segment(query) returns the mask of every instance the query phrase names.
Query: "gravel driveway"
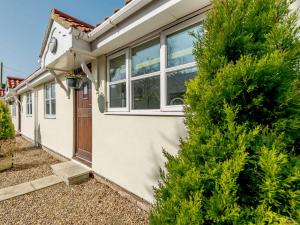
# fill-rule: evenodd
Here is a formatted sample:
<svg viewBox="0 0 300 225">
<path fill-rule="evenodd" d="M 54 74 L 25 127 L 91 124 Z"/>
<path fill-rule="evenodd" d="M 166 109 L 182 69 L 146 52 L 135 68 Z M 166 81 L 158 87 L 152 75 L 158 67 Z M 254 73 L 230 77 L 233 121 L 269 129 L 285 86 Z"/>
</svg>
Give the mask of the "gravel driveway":
<svg viewBox="0 0 300 225">
<path fill-rule="evenodd" d="M 40 224 L 45 225 L 74 224 L 117 225 L 127 225 L 125 224 L 139 225 L 148 224 L 148 213 L 139 208 L 137 205 L 122 197 L 115 191 L 110 188 L 106 185 L 99 182 L 94 179 L 90 179 L 89 181 L 78 185 L 67 186 L 63 183 L 56 185 L 18 197 L 0 202 L 0 225 L 10 225 L 24 224 L 28 225 L 32 224 L 36 225 Z M 60 162 L 43 150 L 37 148 L 33 148 L 31 144 L 20 137 L 17 137 L 17 143 L 19 147 L 15 156 L 15 167 L 9 170 L 0 173 L 0 188 L 18 184 L 40 178 L 45 176 L 52 175 L 50 165 Z"/>
<path fill-rule="evenodd" d="M 14 161 L 14 166 L 13 168 L 0 173 L 0 188 L 2 188 L 34 180 L 45 176 L 52 175 L 52 171 L 50 165 L 53 164 L 59 163 L 60 161 L 56 159 L 42 149 L 33 147 L 31 143 L 20 137 L 16 137 L 17 147 L 18 147 L 15 152 Z"/>
<path fill-rule="evenodd" d="M 124 225 L 128 224 L 137 225 L 148 224 L 148 214 L 107 186 L 98 182 L 94 179 L 90 179 L 89 181 L 81 184 L 68 187 L 64 184 L 60 184 L 19 197 L 0 202 L 0 212 L 1 224 L 37 224 L 53 224 L 57 225 L 62 224 L 75 224 L 116 225 Z"/>
</svg>

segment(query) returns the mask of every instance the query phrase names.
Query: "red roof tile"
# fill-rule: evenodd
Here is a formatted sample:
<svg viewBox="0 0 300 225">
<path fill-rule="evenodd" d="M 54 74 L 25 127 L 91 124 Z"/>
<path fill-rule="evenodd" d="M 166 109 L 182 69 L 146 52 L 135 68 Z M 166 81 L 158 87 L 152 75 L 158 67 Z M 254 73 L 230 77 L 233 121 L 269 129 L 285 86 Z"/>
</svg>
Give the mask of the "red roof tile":
<svg viewBox="0 0 300 225">
<path fill-rule="evenodd" d="M 71 27 L 77 28 L 79 30 L 83 32 L 89 32 L 94 29 L 94 26 L 91 25 L 67 14 L 56 9 L 53 9 L 52 12 L 52 16 L 57 18 L 57 19 L 62 21 L 63 22 L 67 24 Z"/>
<path fill-rule="evenodd" d="M 1 87 L 0 92 L 0 97 L 4 97 L 5 95 L 5 89 L 2 89 Z"/>
<path fill-rule="evenodd" d="M 120 8 L 116 8 L 118 9 L 115 9 L 113 13 L 115 14 L 116 13 L 120 10 Z"/>
<path fill-rule="evenodd" d="M 132 1 L 133 0 L 125 0 L 125 5 L 126 5 Z"/>
<path fill-rule="evenodd" d="M 10 76 L 7 76 L 7 84 L 9 88 L 14 88 L 18 85 L 25 79 L 21 78 L 15 77 Z"/>
</svg>

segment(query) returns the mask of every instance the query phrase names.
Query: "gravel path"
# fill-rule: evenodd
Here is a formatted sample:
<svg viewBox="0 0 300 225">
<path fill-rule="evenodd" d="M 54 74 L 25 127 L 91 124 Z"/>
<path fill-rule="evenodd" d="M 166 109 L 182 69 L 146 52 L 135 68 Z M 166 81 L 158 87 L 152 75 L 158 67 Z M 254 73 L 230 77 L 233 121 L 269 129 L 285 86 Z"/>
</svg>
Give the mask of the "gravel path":
<svg viewBox="0 0 300 225">
<path fill-rule="evenodd" d="M 136 225 L 141 225 L 148 224 L 148 213 L 142 210 L 133 203 L 122 197 L 116 192 L 104 184 L 98 182 L 94 179 L 90 179 L 89 181 L 78 185 L 67 186 L 63 183 L 56 185 L 18 197 L 0 202 L 0 225 L 28 225 L 32 224 L 37 225 L 41 224 L 44 225 L 57 225 L 61 224 L 66 225 L 71 224 L 94 225 L 125 225 L 129 224 Z M 15 155 L 14 168 L 0 173 L 0 188 L 18 184 L 34 180 L 45 176 L 52 175 L 50 165 L 60 162 L 46 152 L 38 148 L 33 148 L 32 145 L 21 137 L 17 137 L 17 143 L 18 149 Z"/>
<path fill-rule="evenodd" d="M 52 175 L 52 171 L 50 165 L 60 162 L 45 151 L 38 148 L 34 148 L 31 143 L 20 137 L 17 137 L 16 140 L 18 149 L 16 149 L 14 160 L 14 168 L 1 172 L 0 173 L 0 188 L 2 188 L 30 181 L 47 176 Z"/>
<path fill-rule="evenodd" d="M 148 214 L 126 199 L 121 197 L 118 193 L 114 191 L 107 186 L 98 182 L 94 179 L 90 179 L 89 181 L 81 184 L 68 187 L 64 184 L 60 184 L 12 199 L 0 202 L 0 224 L 6 225 L 13 224 L 44 224 L 53 224 L 57 225 L 62 224 L 82 224 L 86 225 L 90 224 L 101 225 L 124 225 L 128 224 L 137 225 L 148 224 Z"/>
</svg>

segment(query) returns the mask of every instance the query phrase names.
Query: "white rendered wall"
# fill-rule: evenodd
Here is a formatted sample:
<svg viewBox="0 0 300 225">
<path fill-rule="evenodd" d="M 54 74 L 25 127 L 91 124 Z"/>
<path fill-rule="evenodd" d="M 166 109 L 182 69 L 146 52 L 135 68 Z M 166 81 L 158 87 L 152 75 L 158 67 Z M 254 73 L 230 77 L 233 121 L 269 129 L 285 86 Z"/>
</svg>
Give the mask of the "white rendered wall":
<svg viewBox="0 0 300 225">
<path fill-rule="evenodd" d="M 73 158 L 73 101 L 72 92 L 69 100 L 67 96 L 63 89 L 56 83 L 56 118 L 47 118 L 44 114 L 44 85 L 37 86 L 38 100 L 38 129 L 37 135 L 39 143 L 52 150 L 68 158 Z M 60 78 L 66 86 L 65 79 L 62 75 Z"/>
<path fill-rule="evenodd" d="M 66 29 L 55 21 L 54 21 L 51 28 L 50 34 L 48 38 L 46 46 L 42 56 L 42 65 L 48 66 L 47 65 L 50 63 L 54 61 L 64 54 L 71 46 L 72 48 L 72 36 L 69 34 L 67 29 Z M 57 40 L 57 50 L 55 54 L 51 53 L 48 48 L 48 44 L 52 36 L 56 38 Z"/>
<path fill-rule="evenodd" d="M 176 154 L 179 148 L 179 139 L 186 137 L 186 130 L 183 121 L 185 117 L 159 116 L 114 115 L 105 115 L 101 113 L 98 107 L 98 97 L 93 90 L 93 156 L 92 169 L 100 175 L 112 181 L 131 192 L 141 197 L 150 202 L 154 202 L 153 193 L 153 186 L 157 185 L 159 177 L 159 169 L 163 164 L 165 159 L 162 153 L 163 148 L 172 154 Z M 101 89 L 100 93 L 104 94 L 105 78 L 105 64 L 106 60 L 104 56 L 99 59 L 99 70 L 101 82 Z M 95 67 L 95 63 L 93 63 L 93 75 L 97 74 Z"/>
</svg>

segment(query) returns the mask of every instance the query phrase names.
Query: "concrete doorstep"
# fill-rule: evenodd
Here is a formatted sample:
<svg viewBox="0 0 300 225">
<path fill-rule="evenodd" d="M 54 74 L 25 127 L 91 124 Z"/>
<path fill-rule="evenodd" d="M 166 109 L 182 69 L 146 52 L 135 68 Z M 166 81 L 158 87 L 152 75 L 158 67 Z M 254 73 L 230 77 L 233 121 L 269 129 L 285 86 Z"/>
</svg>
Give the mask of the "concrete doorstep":
<svg viewBox="0 0 300 225">
<path fill-rule="evenodd" d="M 66 161 L 68 162 L 64 162 L 53 165 L 51 165 L 52 170 L 55 175 L 59 177 L 68 185 L 76 184 L 81 183 L 89 179 L 90 172 L 91 172 L 90 168 L 85 167 L 80 164 L 76 163 L 72 161 Z"/>
<path fill-rule="evenodd" d="M 32 181 L 8 187 L 1 189 L 0 190 L 0 201 L 2 201 L 15 197 L 29 193 L 44 188 L 63 182 L 60 178 L 55 175 L 50 175 L 52 176 L 49 176 Z"/>
</svg>

